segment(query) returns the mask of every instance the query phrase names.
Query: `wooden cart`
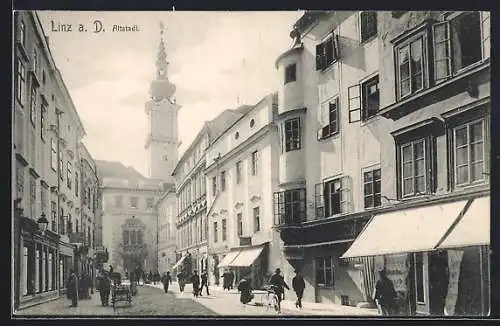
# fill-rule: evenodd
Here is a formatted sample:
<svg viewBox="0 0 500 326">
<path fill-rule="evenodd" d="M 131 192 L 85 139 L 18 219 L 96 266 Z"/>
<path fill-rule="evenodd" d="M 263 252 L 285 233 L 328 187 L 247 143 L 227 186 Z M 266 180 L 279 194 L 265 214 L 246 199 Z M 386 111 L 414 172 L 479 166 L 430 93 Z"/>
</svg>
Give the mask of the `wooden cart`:
<svg viewBox="0 0 500 326">
<path fill-rule="evenodd" d="M 111 290 L 111 301 L 114 309 L 116 309 L 116 303 L 120 301 L 128 302 L 128 306 L 131 306 L 132 300 L 132 295 L 130 289 L 128 285 L 121 284 L 121 274 L 116 272 L 109 275 L 113 283 Z"/>
</svg>

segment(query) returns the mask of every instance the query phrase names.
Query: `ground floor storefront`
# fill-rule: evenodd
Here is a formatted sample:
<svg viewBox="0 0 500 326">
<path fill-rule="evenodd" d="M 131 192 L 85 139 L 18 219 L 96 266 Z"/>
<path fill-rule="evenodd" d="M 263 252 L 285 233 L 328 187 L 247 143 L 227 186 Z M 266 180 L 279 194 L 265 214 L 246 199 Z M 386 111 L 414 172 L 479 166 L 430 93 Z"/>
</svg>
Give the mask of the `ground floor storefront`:
<svg viewBox="0 0 500 326">
<path fill-rule="evenodd" d="M 414 315 L 484 316 L 490 313 L 490 251 L 489 218 L 490 196 L 485 196 L 427 205 L 376 215 L 343 255 L 343 259 L 350 259 L 362 257 L 373 257 L 375 275 L 383 269 L 397 291 L 396 308 L 393 314 L 405 316 Z"/>
<path fill-rule="evenodd" d="M 190 275 L 190 274 L 196 270 L 199 275 L 204 271 L 208 269 L 208 249 L 206 244 L 198 246 L 188 248 L 190 249 L 179 250 L 177 253 L 177 260 L 172 267 L 171 273 L 173 277 L 176 277 L 181 271 Z"/>
<path fill-rule="evenodd" d="M 19 217 L 19 226 L 15 232 L 17 243 L 19 250 L 16 250 L 14 260 L 15 264 L 16 296 L 15 302 L 18 309 L 51 299 L 56 298 L 64 292 L 65 284 L 69 269 L 72 264 L 72 257 L 64 255 L 66 253 L 60 250 L 60 239 L 59 235 L 49 230 L 44 232 L 39 231 L 35 221 L 25 217 Z"/>
</svg>

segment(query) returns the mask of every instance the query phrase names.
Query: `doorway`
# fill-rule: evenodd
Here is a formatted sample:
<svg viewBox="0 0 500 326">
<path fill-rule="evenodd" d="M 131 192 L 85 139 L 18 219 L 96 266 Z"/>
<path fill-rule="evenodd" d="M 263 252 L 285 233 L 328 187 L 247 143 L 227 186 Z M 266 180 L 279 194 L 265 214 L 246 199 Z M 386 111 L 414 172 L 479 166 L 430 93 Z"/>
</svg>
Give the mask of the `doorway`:
<svg viewBox="0 0 500 326">
<path fill-rule="evenodd" d="M 446 251 L 435 251 L 429 253 L 429 262 L 428 266 L 429 272 L 429 299 L 430 307 L 429 305 L 430 314 L 434 316 L 443 315 L 445 305 L 449 279 L 448 262 L 448 256 Z"/>
</svg>

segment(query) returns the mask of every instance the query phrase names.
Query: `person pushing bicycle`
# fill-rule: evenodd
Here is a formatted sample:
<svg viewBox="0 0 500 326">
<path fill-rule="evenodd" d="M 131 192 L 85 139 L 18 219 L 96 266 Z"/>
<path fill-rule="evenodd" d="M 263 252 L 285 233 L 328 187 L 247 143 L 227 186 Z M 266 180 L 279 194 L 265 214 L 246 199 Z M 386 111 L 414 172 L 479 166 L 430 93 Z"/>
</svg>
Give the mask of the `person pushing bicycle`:
<svg viewBox="0 0 500 326">
<path fill-rule="evenodd" d="M 272 287 L 278 298 L 278 311 L 282 310 L 280 304 L 283 299 L 284 289 L 285 287 L 288 291 L 290 289 L 289 287 L 284 280 L 283 276 L 281 275 L 281 271 L 278 267 L 274 273 L 271 277 L 269 281 L 269 283 Z"/>
</svg>

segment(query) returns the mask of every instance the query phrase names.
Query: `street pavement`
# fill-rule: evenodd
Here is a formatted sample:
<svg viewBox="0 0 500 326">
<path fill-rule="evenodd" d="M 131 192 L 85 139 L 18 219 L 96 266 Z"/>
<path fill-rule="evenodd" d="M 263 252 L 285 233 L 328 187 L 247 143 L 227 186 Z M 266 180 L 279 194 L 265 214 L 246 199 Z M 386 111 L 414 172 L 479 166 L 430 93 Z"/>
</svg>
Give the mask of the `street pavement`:
<svg viewBox="0 0 500 326">
<path fill-rule="evenodd" d="M 240 296 L 236 290 L 226 291 L 219 287 L 214 286 L 210 287 L 210 295 L 207 296 L 205 289 L 202 296 L 195 298 L 192 293 L 192 286 L 187 284 L 183 293 L 180 292 L 178 284 L 174 282 L 170 287 L 168 293 L 164 293 L 161 283 L 138 286 L 138 294 L 132 298 L 132 306 L 128 307 L 128 302 L 118 302 L 118 308 L 114 310 L 112 306 L 105 307 L 101 306 L 99 292 L 95 292 L 90 300 L 79 300 L 78 307 L 70 308 L 70 301 L 64 297 L 59 299 L 21 310 L 14 315 L 19 316 L 102 316 L 166 316 L 189 316 L 194 317 L 215 316 L 219 315 L 240 317 L 245 316 L 261 316 L 265 318 L 272 318 L 290 316 L 352 316 L 356 315 L 367 316 L 377 315 L 375 309 L 364 309 L 337 305 L 303 302 L 303 309 L 297 309 L 293 300 L 286 300 L 282 302 L 282 312 L 278 313 L 269 307 L 259 305 L 262 301 L 258 295 L 250 304 L 243 305 L 239 300 Z M 294 296 L 290 291 L 287 296 Z"/>
</svg>

